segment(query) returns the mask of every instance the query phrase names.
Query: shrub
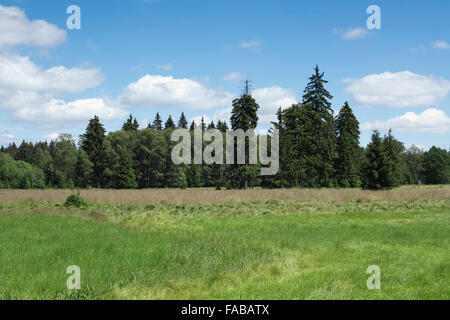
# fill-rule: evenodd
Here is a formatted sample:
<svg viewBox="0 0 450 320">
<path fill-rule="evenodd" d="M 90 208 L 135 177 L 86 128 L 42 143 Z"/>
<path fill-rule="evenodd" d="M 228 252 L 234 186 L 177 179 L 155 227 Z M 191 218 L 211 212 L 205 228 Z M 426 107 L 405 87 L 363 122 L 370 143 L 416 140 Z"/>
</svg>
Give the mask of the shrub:
<svg viewBox="0 0 450 320">
<path fill-rule="evenodd" d="M 82 207 L 87 206 L 87 205 L 86 201 L 82 198 L 80 194 L 79 193 L 77 194 L 72 194 L 68 196 L 64 204 L 65 207 L 74 207 L 78 208 Z"/>
</svg>

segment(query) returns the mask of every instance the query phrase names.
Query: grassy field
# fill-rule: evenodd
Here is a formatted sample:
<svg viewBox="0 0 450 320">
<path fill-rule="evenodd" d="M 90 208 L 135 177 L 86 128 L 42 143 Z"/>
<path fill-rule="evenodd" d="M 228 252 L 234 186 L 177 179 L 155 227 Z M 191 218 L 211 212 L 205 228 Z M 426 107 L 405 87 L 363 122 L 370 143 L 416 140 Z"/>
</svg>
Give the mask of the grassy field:
<svg viewBox="0 0 450 320">
<path fill-rule="evenodd" d="M 244 191 L 184 190 L 128 191 L 118 192 L 95 190 L 81 192 L 90 203 L 84 208 L 65 208 L 62 203 L 69 191 L 35 191 L 25 194 L 18 191 L 0 191 L 0 299 L 450 299 L 450 187 L 423 188 L 401 188 L 403 189 L 380 193 L 352 190 L 294 190 L 276 191 L 262 190 Z M 66 287 L 68 265 L 78 265 L 81 269 L 81 291 L 69 291 Z M 368 290 L 366 268 L 377 264 L 381 269 L 381 290 Z M 98 193 L 128 195 L 127 201 L 112 196 L 100 201 Z M 179 191 L 183 200 L 169 198 Z M 40 193 L 41 199 L 32 197 Z M 187 194 L 195 197 L 189 200 Z"/>
</svg>

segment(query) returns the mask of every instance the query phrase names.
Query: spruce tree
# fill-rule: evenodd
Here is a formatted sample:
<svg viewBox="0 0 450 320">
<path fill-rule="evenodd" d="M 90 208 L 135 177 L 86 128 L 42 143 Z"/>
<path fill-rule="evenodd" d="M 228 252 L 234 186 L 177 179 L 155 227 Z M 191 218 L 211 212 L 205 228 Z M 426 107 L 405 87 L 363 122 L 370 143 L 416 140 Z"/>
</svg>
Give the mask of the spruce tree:
<svg viewBox="0 0 450 320">
<path fill-rule="evenodd" d="M 201 124 L 200 124 L 202 132 L 203 132 L 206 130 L 206 126 L 203 115 L 201 119 Z"/>
<path fill-rule="evenodd" d="M 197 126 L 196 125 L 195 121 L 192 121 L 192 122 L 189 129 L 191 132 L 195 130 Z"/>
<path fill-rule="evenodd" d="M 158 112 L 155 117 L 154 121 L 153 122 L 153 129 L 157 130 L 161 130 L 163 129 L 162 126 L 162 122 L 159 112 Z"/>
<path fill-rule="evenodd" d="M 88 125 L 84 134 L 80 136 L 80 144 L 83 149 L 87 154 L 89 158 L 93 165 L 92 185 L 99 187 L 102 179 L 102 175 L 103 169 L 101 165 L 101 155 L 104 147 L 105 135 L 105 130 L 98 117 L 96 116 L 90 120 Z"/>
<path fill-rule="evenodd" d="M 187 120 L 184 113 L 183 111 L 178 122 L 178 127 L 181 128 L 187 129 Z"/>
<path fill-rule="evenodd" d="M 89 158 L 87 154 L 83 149 L 84 148 L 79 148 L 77 152 L 77 161 L 75 170 L 76 176 L 75 175 L 76 186 L 80 188 L 86 188 L 90 186 L 92 182 L 93 165 Z"/>
<path fill-rule="evenodd" d="M 380 135 L 379 131 L 375 130 L 372 135 L 371 141 L 366 148 L 365 153 L 365 160 L 362 169 L 364 180 L 364 187 L 368 189 L 375 190 L 390 189 L 389 183 L 390 169 L 389 161 L 386 154 L 382 139 Z"/>
<path fill-rule="evenodd" d="M 231 129 L 236 130 L 240 129 L 245 132 L 251 129 L 255 129 L 258 122 L 257 110 L 258 112 L 259 106 L 252 96 L 249 87 L 249 82 L 247 79 L 243 94 L 238 98 L 233 101 L 232 105 L 233 107 L 230 122 L 231 120 Z M 235 165 L 230 168 L 233 172 L 230 172 L 230 178 L 234 180 L 229 182 L 240 188 L 248 189 L 249 184 L 253 184 L 256 179 L 257 173 L 254 167 L 249 165 L 249 144 L 246 140 L 245 147 L 245 165 Z"/>
<path fill-rule="evenodd" d="M 314 74 L 309 78 L 309 82 L 304 90 L 303 101 L 303 105 L 306 109 L 306 121 L 304 130 L 305 138 L 314 142 L 309 144 L 314 148 L 304 153 L 304 157 L 309 158 L 311 164 L 315 164 L 315 168 L 311 172 L 318 177 L 309 176 L 308 179 L 313 180 L 317 180 L 318 185 L 315 187 L 332 187 L 334 184 L 334 174 L 335 176 L 334 164 L 336 156 L 336 135 L 334 129 L 334 119 L 333 112 L 330 101 L 333 97 L 325 88 L 324 84 L 329 83 L 324 78 L 324 73 L 321 73 L 319 67 L 316 65 Z"/>
<path fill-rule="evenodd" d="M 212 120 L 211 123 L 207 126 L 207 130 L 211 129 L 215 129 L 216 128 L 214 123 Z"/>
<path fill-rule="evenodd" d="M 383 144 L 386 155 L 388 162 L 388 175 L 386 178 L 386 183 L 385 187 L 392 188 L 400 186 L 404 181 L 404 177 L 403 175 L 406 165 L 401 157 L 401 153 L 404 152 L 404 148 L 403 144 L 394 138 L 392 134 L 392 130 L 389 130 L 388 135 L 384 137 Z"/>
<path fill-rule="evenodd" d="M 359 123 L 347 101 L 345 103 L 338 115 L 335 122 L 335 129 L 337 136 L 337 156 L 335 168 L 336 170 L 336 182 L 339 187 L 352 188 L 361 186 L 360 175 L 359 175 L 361 163 L 360 164 L 361 155 L 359 141 L 360 134 Z"/>
<path fill-rule="evenodd" d="M 123 124 L 122 129 L 122 130 L 127 131 L 137 131 L 139 127 L 139 125 L 135 117 L 134 119 L 133 117 L 130 113 L 130 115 L 126 122 Z"/>
<path fill-rule="evenodd" d="M 227 124 L 226 121 L 221 121 L 219 120 L 217 125 L 217 129 L 221 131 L 221 132 L 225 132 L 229 129 Z"/>
<path fill-rule="evenodd" d="M 138 184 L 137 185 L 136 176 L 132 164 L 132 160 L 130 154 L 127 150 L 121 149 L 119 151 L 120 160 L 119 161 L 119 166 L 117 171 L 116 186 L 119 189 L 132 189 L 137 188 Z"/>
<path fill-rule="evenodd" d="M 423 176 L 425 184 L 450 184 L 450 155 L 444 150 L 433 146 L 429 151 L 424 153 L 423 160 Z"/>
<path fill-rule="evenodd" d="M 170 114 L 169 117 L 165 124 L 165 129 L 175 129 L 175 127 L 176 127 L 174 122 Z"/>
</svg>

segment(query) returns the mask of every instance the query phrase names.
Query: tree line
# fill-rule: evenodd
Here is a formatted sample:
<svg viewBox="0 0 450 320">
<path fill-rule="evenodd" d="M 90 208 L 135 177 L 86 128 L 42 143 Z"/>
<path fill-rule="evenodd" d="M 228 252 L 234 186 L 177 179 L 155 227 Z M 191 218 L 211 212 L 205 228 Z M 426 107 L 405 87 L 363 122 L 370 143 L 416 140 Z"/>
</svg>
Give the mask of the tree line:
<svg viewBox="0 0 450 320">
<path fill-rule="evenodd" d="M 450 184 L 450 151 L 434 147 L 425 152 L 414 146 L 407 149 L 390 131 L 383 135 L 378 131 L 374 130 L 370 143 L 364 148 L 360 146 L 359 123 L 347 101 L 335 117 L 331 105 L 332 96 L 327 90 L 324 75 L 317 65 L 304 91 L 302 101 L 283 110 L 278 110 L 270 132 L 278 130 L 280 143 L 279 154 L 279 173 L 273 176 L 259 176 L 259 165 L 248 165 L 248 152 L 243 165 L 174 165 L 171 160 L 171 151 L 175 144 L 171 139 L 172 131 L 177 128 L 205 131 L 212 128 L 225 132 L 229 129 L 226 121 L 206 123 L 203 118 L 198 125 L 193 121 L 189 124 L 183 112 L 176 124 L 171 115 L 164 124 L 159 113 L 147 127 L 141 129 L 136 118 L 130 115 L 120 130 L 108 133 L 97 116 L 90 120 L 85 132 L 79 138 L 78 142 L 70 135 L 62 133 L 56 141 L 31 143 L 23 141 L 18 147 L 15 143 L 0 148 L 0 188 L 88 188 L 92 187 L 124 189 L 131 188 L 183 188 L 208 187 L 238 189 L 251 187 L 278 188 L 304 187 L 309 188 L 365 188 L 374 190 L 389 189 L 406 184 Z M 232 102 L 231 129 L 253 129 L 257 127 L 259 106 L 251 94 L 247 82 L 241 96 Z"/>
</svg>

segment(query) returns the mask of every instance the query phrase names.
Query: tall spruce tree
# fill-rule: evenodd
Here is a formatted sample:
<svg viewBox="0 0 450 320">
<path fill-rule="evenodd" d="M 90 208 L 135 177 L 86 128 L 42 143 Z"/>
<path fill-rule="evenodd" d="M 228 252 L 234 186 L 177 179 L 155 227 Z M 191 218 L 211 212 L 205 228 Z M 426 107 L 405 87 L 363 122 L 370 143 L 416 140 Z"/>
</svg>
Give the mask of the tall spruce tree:
<svg viewBox="0 0 450 320">
<path fill-rule="evenodd" d="M 257 112 L 260 107 L 252 96 L 249 87 L 249 81 L 247 80 L 245 84 L 244 90 L 241 96 L 233 101 L 232 106 L 233 106 L 230 120 L 232 129 L 235 130 L 242 129 L 244 132 L 250 129 L 255 129 L 258 122 L 258 117 Z M 236 165 L 231 168 L 232 172 L 230 177 L 233 181 L 229 182 L 240 188 L 248 189 L 249 184 L 253 184 L 256 179 L 257 173 L 254 166 L 249 166 L 249 144 L 246 140 L 245 147 L 246 150 L 245 155 L 245 165 Z"/>
<path fill-rule="evenodd" d="M 303 105 L 306 110 L 304 128 L 305 139 L 315 141 L 310 145 L 314 148 L 304 153 L 304 157 L 314 160 L 312 161 L 307 161 L 313 165 L 315 170 L 310 171 L 313 175 L 317 175 L 317 177 L 310 175 L 308 180 L 317 180 L 318 185 L 315 187 L 332 187 L 334 184 L 334 174 L 335 176 L 334 164 L 336 156 L 336 135 L 334 129 L 334 118 L 330 100 L 334 97 L 325 89 L 324 84 L 329 82 L 324 79 L 324 75 L 316 65 L 314 74 L 309 78 L 309 82 L 304 90 L 303 101 Z"/>
<path fill-rule="evenodd" d="M 187 127 L 188 123 L 184 113 L 183 111 L 178 122 L 178 127 L 181 128 L 187 129 Z"/>
<path fill-rule="evenodd" d="M 162 124 L 162 122 L 159 112 L 158 112 L 155 117 L 154 121 L 153 122 L 153 129 L 157 130 L 161 130 L 163 129 Z"/>
<path fill-rule="evenodd" d="M 90 120 L 86 130 L 85 134 L 80 136 L 80 144 L 83 149 L 87 154 L 90 160 L 93 165 L 92 185 L 99 187 L 101 183 L 102 179 L 103 168 L 101 164 L 101 155 L 103 151 L 105 138 L 105 130 L 98 117 L 94 115 L 94 118 Z"/>
<path fill-rule="evenodd" d="M 361 153 L 359 142 L 360 132 L 359 127 L 359 123 L 347 101 L 345 103 L 338 115 L 335 122 L 335 129 L 337 136 L 337 156 L 335 168 L 336 170 L 336 182 L 339 187 L 360 187 L 361 183 L 360 179 Z"/>
</svg>

